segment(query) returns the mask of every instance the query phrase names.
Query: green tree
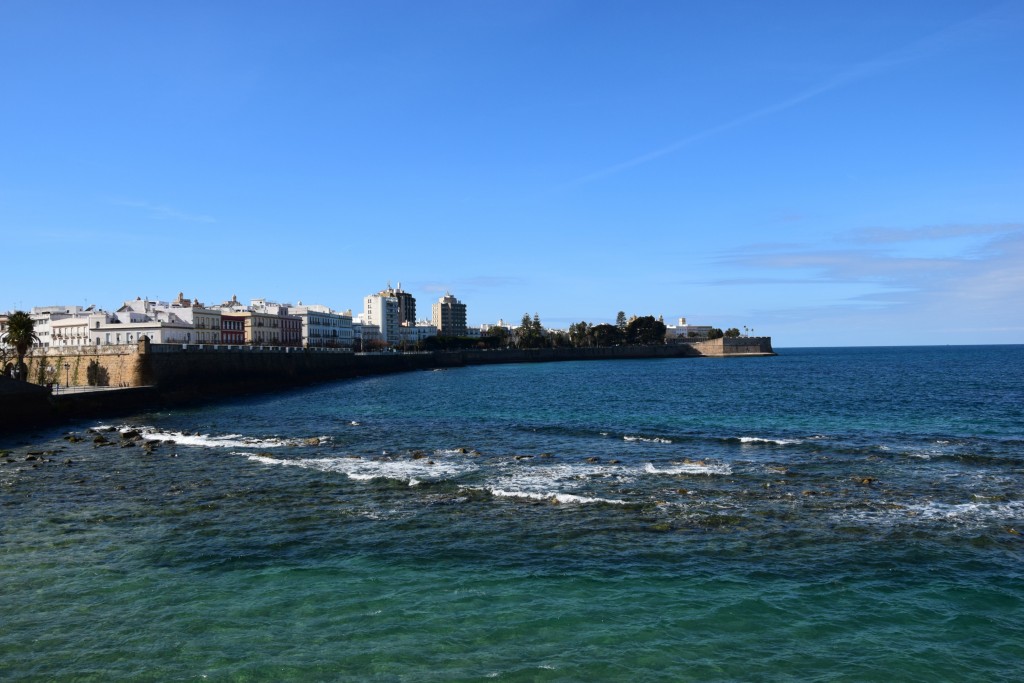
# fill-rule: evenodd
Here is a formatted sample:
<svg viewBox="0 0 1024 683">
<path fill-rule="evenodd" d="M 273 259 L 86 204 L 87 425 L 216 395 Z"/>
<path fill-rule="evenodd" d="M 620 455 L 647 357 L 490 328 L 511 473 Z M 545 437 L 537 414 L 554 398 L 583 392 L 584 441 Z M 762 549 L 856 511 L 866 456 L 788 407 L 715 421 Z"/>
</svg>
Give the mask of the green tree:
<svg viewBox="0 0 1024 683">
<path fill-rule="evenodd" d="M 524 313 L 520 326 L 516 329 L 517 345 L 521 348 L 537 348 L 541 346 L 543 342 L 539 318 L 537 314 L 531 319 L 528 313 Z"/>
<path fill-rule="evenodd" d="M 627 324 L 626 337 L 627 342 L 634 344 L 658 344 L 664 342 L 666 331 L 666 327 L 663 322 L 658 321 L 652 316 L 644 316 L 640 317 L 636 317 Z"/>
<path fill-rule="evenodd" d="M 726 338 L 736 338 L 740 336 L 740 332 L 736 327 L 726 329 L 723 334 Z"/>
<path fill-rule="evenodd" d="M 39 338 L 34 332 L 34 322 L 28 313 L 21 311 L 16 311 L 8 317 L 7 329 L 2 338 L 3 343 L 14 348 L 17 358 L 17 362 L 14 368 L 15 378 L 22 380 L 27 379 L 27 368 L 24 362 L 24 357 L 33 343 L 39 342 Z"/>
<path fill-rule="evenodd" d="M 586 321 L 570 324 L 568 331 L 570 343 L 576 347 L 590 346 L 593 340 L 590 333 L 592 329 Z"/>
<path fill-rule="evenodd" d="M 616 326 L 608 324 L 600 324 L 590 328 L 590 336 L 595 346 L 603 346 L 601 347 L 612 346 L 622 343 L 624 338 L 623 334 Z"/>
<path fill-rule="evenodd" d="M 718 339 L 723 337 L 723 331 L 718 328 L 712 328 L 708 333 L 707 339 L 710 340 Z"/>
<path fill-rule="evenodd" d="M 495 325 L 489 329 L 484 337 L 489 340 L 488 343 L 492 348 L 501 348 L 508 345 L 510 333 L 505 327 Z"/>
<path fill-rule="evenodd" d="M 626 315 L 624 311 L 619 311 L 616 317 L 616 321 L 615 325 L 622 333 L 626 333 L 627 323 Z"/>
</svg>

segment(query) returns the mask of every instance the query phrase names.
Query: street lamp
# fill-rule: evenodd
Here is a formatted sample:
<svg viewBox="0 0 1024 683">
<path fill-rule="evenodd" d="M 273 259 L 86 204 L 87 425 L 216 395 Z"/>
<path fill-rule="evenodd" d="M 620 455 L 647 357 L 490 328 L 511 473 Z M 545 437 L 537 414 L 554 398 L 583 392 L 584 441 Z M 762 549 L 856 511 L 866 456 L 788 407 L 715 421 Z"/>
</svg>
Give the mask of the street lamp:
<svg viewBox="0 0 1024 683">
<path fill-rule="evenodd" d="M 64 368 L 66 372 L 66 376 L 65 389 L 66 391 L 69 384 L 69 373 L 70 365 L 69 361 L 64 363 Z"/>
</svg>

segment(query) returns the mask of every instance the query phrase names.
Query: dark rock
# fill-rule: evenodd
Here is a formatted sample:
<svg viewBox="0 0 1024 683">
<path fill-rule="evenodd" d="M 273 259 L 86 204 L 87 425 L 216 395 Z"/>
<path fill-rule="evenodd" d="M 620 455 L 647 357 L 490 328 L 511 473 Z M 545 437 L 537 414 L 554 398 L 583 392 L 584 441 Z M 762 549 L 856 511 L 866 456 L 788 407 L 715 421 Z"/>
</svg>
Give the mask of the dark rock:
<svg viewBox="0 0 1024 683">
<path fill-rule="evenodd" d="M 63 461 L 63 463 L 65 466 L 69 466 L 73 465 L 73 461 L 69 458 Z"/>
<path fill-rule="evenodd" d="M 596 463 L 600 462 L 600 458 L 595 456 L 590 457 L 586 458 L 586 462 L 591 463 Z"/>
<path fill-rule="evenodd" d="M 108 442 L 108 441 L 105 437 L 100 434 L 97 434 L 93 439 L 93 443 L 96 444 L 104 444 Z"/>
</svg>

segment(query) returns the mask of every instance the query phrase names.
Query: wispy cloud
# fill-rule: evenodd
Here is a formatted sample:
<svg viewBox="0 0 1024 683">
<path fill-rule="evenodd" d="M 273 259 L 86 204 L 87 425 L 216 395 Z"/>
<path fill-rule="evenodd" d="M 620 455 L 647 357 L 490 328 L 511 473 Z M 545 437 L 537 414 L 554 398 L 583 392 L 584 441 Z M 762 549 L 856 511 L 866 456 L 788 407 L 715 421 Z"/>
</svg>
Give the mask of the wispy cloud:
<svg viewBox="0 0 1024 683">
<path fill-rule="evenodd" d="M 216 219 L 208 215 L 189 213 L 166 205 L 132 200 L 111 200 L 112 205 L 144 210 L 152 217 L 157 219 L 209 224 L 216 223 Z"/>
<path fill-rule="evenodd" d="M 766 117 L 786 111 L 829 92 L 889 71 L 902 65 L 930 58 L 970 42 L 987 39 L 994 31 L 1007 30 L 1008 14 L 1018 14 L 1019 3 L 1007 2 L 966 20 L 955 24 L 879 57 L 858 63 L 836 73 L 829 78 L 797 94 L 672 142 L 664 146 L 580 177 L 564 185 L 562 189 L 581 186 L 675 153 L 694 144 Z"/>
<path fill-rule="evenodd" d="M 723 253 L 718 260 L 721 266 L 745 271 L 739 278 L 724 278 L 714 283 L 721 285 L 754 284 L 819 287 L 825 284 L 864 284 L 868 290 L 846 301 L 890 302 L 894 305 L 925 304 L 939 308 L 947 305 L 951 312 L 971 306 L 982 306 L 1024 319 L 1024 267 L 1024 224 L 927 226 L 903 230 L 871 230 L 852 233 L 862 236 L 862 242 L 848 248 L 821 248 L 813 244 L 803 248 L 790 248 L 779 245 L 763 245 Z M 972 243 L 949 256 L 904 256 L 888 248 L 910 241 L 963 236 L 984 238 L 980 245 Z"/>
<path fill-rule="evenodd" d="M 968 237 L 981 237 L 1016 232 L 1024 230 L 1024 223 L 1008 223 L 1004 224 L 982 225 L 956 224 L 918 227 L 906 229 L 890 228 L 864 228 L 851 231 L 843 236 L 850 241 L 861 243 L 880 244 L 950 239 Z"/>
</svg>

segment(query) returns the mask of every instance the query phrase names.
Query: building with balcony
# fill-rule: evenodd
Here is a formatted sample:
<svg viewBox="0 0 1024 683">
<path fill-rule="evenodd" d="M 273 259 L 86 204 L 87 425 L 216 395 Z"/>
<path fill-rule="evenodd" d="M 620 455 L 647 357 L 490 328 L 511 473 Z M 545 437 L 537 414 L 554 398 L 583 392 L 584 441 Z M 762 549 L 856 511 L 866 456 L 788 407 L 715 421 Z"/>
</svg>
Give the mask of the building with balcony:
<svg viewBox="0 0 1024 683">
<path fill-rule="evenodd" d="M 399 310 L 399 299 L 386 293 L 368 295 L 364 300 L 364 309 L 362 317 L 362 324 L 375 326 L 379 329 L 381 341 L 389 345 L 395 345 L 401 342 Z"/>
<path fill-rule="evenodd" d="M 449 292 L 432 305 L 432 320 L 440 336 L 466 336 L 467 332 L 466 317 L 466 305 L 460 302 Z"/>
<path fill-rule="evenodd" d="M 301 345 L 308 348 L 351 348 L 353 344 L 352 316 L 351 311 L 341 313 L 333 311 L 328 306 L 318 305 L 303 305 L 300 301 L 298 306 L 289 306 L 287 314 L 297 317 L 301 324 Z"/>
</svg>

